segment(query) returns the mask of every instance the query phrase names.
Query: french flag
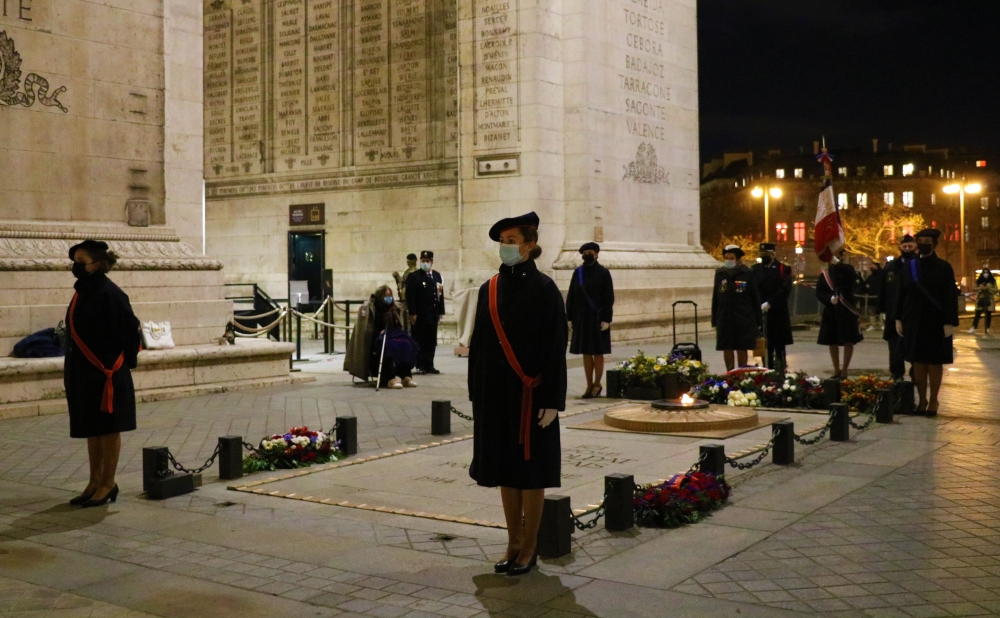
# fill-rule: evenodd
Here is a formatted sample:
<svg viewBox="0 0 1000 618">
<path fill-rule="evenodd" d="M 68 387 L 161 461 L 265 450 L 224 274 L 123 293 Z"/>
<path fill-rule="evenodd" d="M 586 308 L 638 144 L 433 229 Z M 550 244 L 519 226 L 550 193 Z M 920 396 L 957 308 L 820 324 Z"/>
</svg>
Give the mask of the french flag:
<svg viewBox="0 0 1000 618">
<path fill-rule="evenodd" d="M 819 196 L 818 204 L 815 222 L 814 239 L 814 248 L 820 260 L 824 262 L 830 262 L 837 251 L 844 246 L 845 240 L 844 231 L 839 214 L 839 210 L 835 199 L 831 180 L 827 179 L 823 189 Z"/>
</svg>

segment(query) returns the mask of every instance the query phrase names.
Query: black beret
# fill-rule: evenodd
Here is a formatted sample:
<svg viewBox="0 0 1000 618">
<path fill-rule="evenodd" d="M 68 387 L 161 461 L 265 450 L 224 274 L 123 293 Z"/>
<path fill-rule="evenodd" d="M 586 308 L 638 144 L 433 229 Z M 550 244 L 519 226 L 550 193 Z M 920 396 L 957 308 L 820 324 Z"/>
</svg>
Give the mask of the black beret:
<svg viewBox="0 0 1000 618">
<path fill-rule="evenodd" d="M 598 253 L 600 252 L 600 247 L 597 243 L 593 242 L 589 242 L 582 245 L 579 250 L 579 253 L 583 254 L 586 251 L 591 250 Z"/>
<path fill-rule="evenodd" d="M 724 248 L 723 255 L 727 253 L 731 253 L 735 254 L 737 258 L 741 258 L 741 257 L 745 256 L 745 252 L 737 245 L 728 245 Z"/>
<path fill-rule="evenodd" d="M 503 219 L 494 224 L 489 231 L 489 236 L 492 241 L 500 242 L 500 234 L 505 231 L 513 228 L 526 227 L 537 229 L 539 225 L 539 218 L 534 212 L 530 212 L 521 216 Z"/>
<path fill-rule="evenodd" d="M 899 244 L 915 242 L 915 240 L 913 236 L 909 234 L 905 234 L 902 238 Z"/>
<path fill-rule="evenodd" d="M 916 238 L 930 238 L 936 243 L 941 235 L 941 231 L 937 229 L 929 228 L 922 230 L 916 234 Z"/>
<path fill-rule="evenodd" d="M 432 251 L 431 251 L 423 250 L 425 251 L 421 251 L 420 258 L 423 259 L 429 259 L 433 260 L 434 259 L 434 255 Z"/>
<path fill-rule="evenodd" d="M 407 260 L 413 260 L 413 261 L 417 260 L 417 258 L 416 254 L 410 253 L 412 254 L 408 254 L 406 257 Z"/>
<path fill-rule="evenodd" d="M 88 252 L 95 251 L 107 251 L 109 248 L 108 244 L 102 241 L 99 241 L 88 239 L 72 246 L 69 250 L 69 259 L 74 260 L 74 255 L 77 249 L 83 249 Z"/>
<path fill-rule="evenodd" d="M 765 243 L 767 242 L 759 244 L 759 251 L 776 251 L 776 243 Z"/>
</svg>

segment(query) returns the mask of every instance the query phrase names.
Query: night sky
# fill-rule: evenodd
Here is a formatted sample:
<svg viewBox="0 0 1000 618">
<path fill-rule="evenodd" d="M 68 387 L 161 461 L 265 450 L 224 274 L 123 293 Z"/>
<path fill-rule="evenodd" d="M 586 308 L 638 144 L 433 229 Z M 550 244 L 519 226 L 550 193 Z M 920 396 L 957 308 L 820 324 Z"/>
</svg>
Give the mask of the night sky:
<svg viewBox="0 0 1000 618">
<path fill-rule="evenodd" d="M 698 0 L 701 159 L 707 161 L 728 151 L 780 149 L 797 152 L 799 145 L 811 153 L 811 143 L 825 133 L 830 150 L 872 145 L 871 138 L 879 138 L 880 151 L 891 141 L 897 149 L 908 143 L 926 143 L 930 147 L 966 147 L 975 152 L 1000 153 L 1000 0 Z"/>
</svg>

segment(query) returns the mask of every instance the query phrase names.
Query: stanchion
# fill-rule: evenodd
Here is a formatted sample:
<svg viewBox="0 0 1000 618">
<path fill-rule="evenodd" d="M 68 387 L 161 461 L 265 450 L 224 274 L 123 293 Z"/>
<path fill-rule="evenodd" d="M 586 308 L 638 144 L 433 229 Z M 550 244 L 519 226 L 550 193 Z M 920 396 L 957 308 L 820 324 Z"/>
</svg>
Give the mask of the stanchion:
<svg viewBox="0 0 1000 618">
<path fill-rule="evenodd" d="M 219 479 L 224 480 L 237 479 L 243 477 L 243 443 L 242 436 L 222 436 L 218 438 L 219 452 L 218 460 L 219 464 Z"/>
<path fill-rule="evenodd" d="M 794 423 L 790 421 L 780 421 L 773 424 L 773 438 L 772 463 L 780 465 L 788 465 L 795 462 L 794 446 L 795 440 Z"/>
<path fill-rule="evenodd" d="M 176 474 L 169 469 L 167 447 L 143 447 L 143 488 L 149 498 L 156 500 L 161 500 L 184 494 L 193 492 L 195 487 L 193 475 L 189 473 Z"/>
<path fill-rule="evenodd" d="M 357 429 L 357 418 L 353 416 L 336 417 L 336 437 L 340 444 L 340 450 L 347 455 L 353 455 L 358 452 Z"/>
<path fill-rule="evenodd" d="M 432 435 L 446 435 L 451 433 L 451 402 L 440 400 L 432 402 L 432 408 L 431 431 Z"/>
<path fill-rule="evenodd" d="M 537 551 L 540 556 L 556 558 L 569 554 L 571 550 L 572 533 L 573 529 L 571 504 L 569 496 L 549 495 L 544 498 L 541 522 L 539 529 L 537 541 Z"/>
<path fill-rule="evenodd" d="M 892 406 L 893 390 L 889 389 L 878 389 L 876 402 L 877 406 L 875 412 L 876 422 L 882 424 L 893 423 L 893 410 Z"/>
<path fill-rule="evenodd" d="M 302 350 L 301 345 L 302 341 L 301 332 L 301 316 L 297 315 L 295 316 L 296 322 L 296 360 L 301 361 L 302 359 Z"/>
<path fill-rule="evenodd" d="M 822 384 L 824 405 L 829 406 L 832 404 L 839 403 L 841 398 L 840 381 L 835 378 L 824 379 Z"/>
<path fill-rule="evenodd" d="M 610 369 L 606 371 L 607 396 L 610 398 L 621 398 L 622 394 L 621 381 L 621 374 L 620 370 L 614 369 Z"/>
<path fill-rule="evenodd" d="M 847 404 L 839 403 L 835 403 L 830 405 L 831 416 L 830 421 L 831 425 L 830 430 L 830 437 L 831 441 L 848 441 L 850 436 L 849 429 L 849 409 Z"/>
<path fill-rule="evenodd" d="M 893 386 L 894 398 L 896 405 L 895 413 L 902 415 L 911 415 L 915 414 L 915 403 L 914 399 L 915 393 L 915 386 L 912 382 L 902 381 L 898 381 Z"/>
<path fill-rule="evenodd" d="M 630 530 L 635 525 L 634 518 L 634 499 L 635 489 L 634 476 L 616 473 L 605 476 L 605 527 L 609 532 Z"/>
<path fill-rule="evenodd" d="M 324 348 L 324 353 L 327 354 L 331 353 L 330 345 L 331 341 L 329 327 L 323 324 Z M 327 323 L 332 323 L 330 316 L 331 301 L 329 296 L 327 296 L 323 311 L 323 321 Z"/>
<path fill-rule="evenodd" d="M 700 454 L 698 467 L 701 472 L 716 476 L 720 476 L 724 475 L 726 458 L 724 445 L 718 444 L 700 446 Z"/>
</svg>

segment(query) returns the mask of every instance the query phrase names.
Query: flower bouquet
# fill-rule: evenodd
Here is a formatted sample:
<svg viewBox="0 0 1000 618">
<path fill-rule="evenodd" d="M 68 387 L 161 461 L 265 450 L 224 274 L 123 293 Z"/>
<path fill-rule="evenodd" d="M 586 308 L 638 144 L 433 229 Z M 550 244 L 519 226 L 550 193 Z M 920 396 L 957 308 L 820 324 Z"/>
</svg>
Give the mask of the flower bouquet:
<svg viewBox="0 0 1000 618">
<path fill-rule="evenodd" d="M 698 522 L 711 512 L 722 507 L 727 500 L 731 489 L 722 476 L 718 477 L 700 472 L 689 472 L 676 475 L 664 483 L 637 487 L 633 503 L 637 524 L 641 526 L 673 528 L 686 524 Z"/>
<path fill-rule="evenodd" d="M 854 379 L 846 379 L 841 384 L 841 403 L 846 403 L 850 409 L 865 414 L 870 414 L 874 412 L 877 398 L 877 391 L 883 389 L 890 389 L 894 386 L 892 381 L 879 380 L 875 374 L 866 374 Z"/>
<path fill-rule="evenodd" d="M 667 357 L 656 357 L 648 356 L 641 350 L 636 355 L 619 363 L 617 367 L 620 372 L 622 387 L 627 390 L 631 389 L 635 392 L 640 390 L 647 390 L 651 393 L 655 392 L 654 398 L 658 398 L 663 386 L 664 377 L 668 373 L 676 373 L 679 379 L 687 384 L 699 384 L 707 374 L 708 365 L 699 361 L 690 359 L 678 354 Z"/>
<path fill-rule="evenodd" d="M 795 372 L 753 371 L 737 370 L 721 376 L 709 376 L 690 391 L 693 396 L 719 405 L 748 406 L 746 405 L 779 408 L 819 408 L 823 406 L 821 380 L 817 377 Z"/>
<path fill-rule="evenodd" d="M 343 454 L 327 434 L 321 431 L 311 431 L 306 427 L 294 427 L 284 434 L 276 434 L 262 440 L 255 451 L 243 460 L 243 468 L 245 473 L 269 470 L 305 467 L 317 463 L 328 463 L 343 458 Z"/>
</svg>

